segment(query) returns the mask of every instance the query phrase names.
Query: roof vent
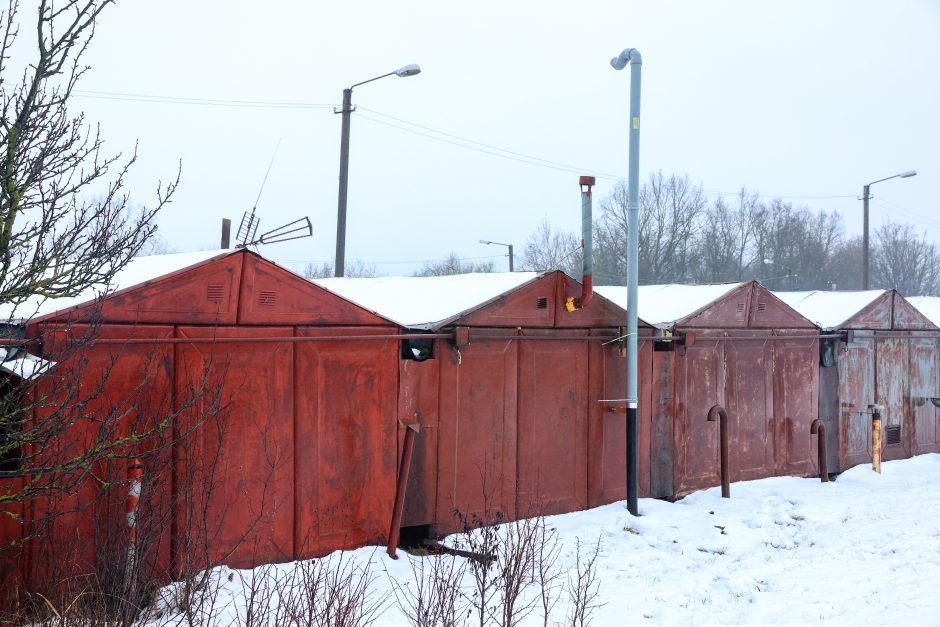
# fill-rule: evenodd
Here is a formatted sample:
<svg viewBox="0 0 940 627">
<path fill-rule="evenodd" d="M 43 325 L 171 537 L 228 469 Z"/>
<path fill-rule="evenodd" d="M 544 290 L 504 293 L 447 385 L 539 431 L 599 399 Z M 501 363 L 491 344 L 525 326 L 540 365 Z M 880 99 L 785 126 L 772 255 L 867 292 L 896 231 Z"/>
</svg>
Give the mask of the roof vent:
<svg viewBox="0 0 940 627">
<path fill-rule="evenodd" d="M 766 303 L 758 303 L 757 311 L 760 312 L 764 312 L 766 308 Z"/>
<path fill-rule="evenodd" d="M 743 313 L 745 310 L 745 304 L 743 303 L 738 303 L 737 306 L 737 313 Z"/>
<path fill-rule="evenodd" d="M 537 298 L 536 304 L 536 308 L 539 309 L 547 309 L 548 307 L 548 301 L 547 297 L 539 297 L 541 298 Z"/>
<path fill-rule="evenodd" d="M 269 290 L 261 290 L 259 296 L 259 304 L 265 306 L 275 306 L 277 299 L 277 292 Z"/>
<path fill-rule="evenodd" d="M 885 427 L 886 437 L 886 446 L 897 445 L 901 445 L 901 425 L 893 425 Z"/>
<path fill-rule="evenodd" d="M 222 284 L 209 284 L 207 287 L 207 297 L 208 301 L 213 302 L 220 302 L 224 299 L 225 293 L 225 286 Z"/>
</svg>

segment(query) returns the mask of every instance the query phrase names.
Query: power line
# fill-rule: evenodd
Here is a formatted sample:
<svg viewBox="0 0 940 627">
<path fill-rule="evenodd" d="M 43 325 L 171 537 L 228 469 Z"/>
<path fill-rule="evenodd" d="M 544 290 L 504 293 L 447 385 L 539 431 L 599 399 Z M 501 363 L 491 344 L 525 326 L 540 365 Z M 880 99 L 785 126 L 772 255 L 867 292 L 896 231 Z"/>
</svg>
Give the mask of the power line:
<svg viewBox="0 0 940 627">
<path fill-rule="evenodd" d="M 940 228 L 940 222 L 922 215 L 912 210 L 906 208 L 884 198 L 872 196 L 871 198 L 876 205 L 880 205 L 891 210 L 892 208 L 906 215 L 915 220 L 919 221 L 924 225 L 936 228 Z"/>
<path fill-rule="evenodd" d="M 84 98 L 133 102 L 145 102 L 163 104 L 216 106 L 244 108 L 272 108 L 295 109 L 317 109 L 332 108 L 334 104 L 279 101 L 264 101 L 200 98 L 180 97 L 103 91 L 85 90 L 76 90 L 72 93 L 78 97 Z"/>
<path fill-rule="evenodd" d="M 524 153 L 503 148 L 416 123 L 359 105 L 358 109 L 400 123 L 396 124 L 358 113 L 358 117 L 430 139 L 485 154 L 562 172 L 577 174 L 593 172 L 596 177 L 615 182 L 622 181 L 625 177 L 547 159 Z M 92 90 L 75 90 L 75 96 L 95 99 L 166 104 L 245 108 L 316 109 L 333 109 L 336 105 L 332 103 L 318 103 L 200 98 Z M 804 200 L 822 200 L 855 198 L 855 195 L 809 195 L 763 194 L 757 193 L 759 199 Z M 703 193 L 710 196 L 735 197 L 740 196 L 740 191 L 732 192 L 702 189 Z"/>
</svg>

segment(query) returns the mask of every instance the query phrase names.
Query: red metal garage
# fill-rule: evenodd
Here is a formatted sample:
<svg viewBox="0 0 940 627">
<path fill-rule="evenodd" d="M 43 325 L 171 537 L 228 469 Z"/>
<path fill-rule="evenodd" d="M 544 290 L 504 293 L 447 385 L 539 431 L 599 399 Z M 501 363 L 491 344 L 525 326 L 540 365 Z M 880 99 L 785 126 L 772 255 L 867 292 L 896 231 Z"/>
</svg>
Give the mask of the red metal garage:
<svg viewBox="0 0 940 627">
<path fill-rule="evenodd" d="M 597 295 L 584 308 L 570 311 L 565 307 L 567 296 L 580 297 L 581 285 L 560 272 L 544 273 L 483 274 L 425 278 L 327 279 L 318 283 L 412 330 L 423 330 L 436 334 L 428 360 L 403 359 L 400 372 L 399 419 L 404 424 L 421 423 L 409 485 L 404 522 L 405 526 L 432 526 L 438 534 L 458 528 L 454 513 L 483 518 L 498 511 L 509 519 L 536 511 L 550 513 L 575 511 L 625 497 L 624 415 L 610 414 L 598 400 L 624 398 L 625 376 L 618 341 L 626 312 Z M 641 477 L 648 477 L 648 458 L 641 458 Z"/>
<path fill-rule="evenodd" d="M 45 337 L 42 349 L 51 360 L 93 321 L 94 340 L 77 354 L 65 356 L 44 383 L 50 390 L 76 370 L 83 389 L 95 392 L 84 420 L 76 423 L 61 439 L 69 445 L 42 454 L 68 454 L 94 433 L 99 416 L 127 402 L 127 412 L 116 435 L 133 435 L 130 424 L 151 424 L 179 411 L 172 436 L 172 465 L 169 448 L 144 458 L 145 489 L 140 508 L 161 530 L 147 540 L 158 569 L 179 571 L 219 562 L 242 566 L 322 554 L 335 549 L 382 541 L 386 536 L 395 488 L 395 430 L 399 345 L 396 325 L 250 252 L 236 251 L 136 259 L 117 279 L 122 288 L 99 303 L 85 303 L 43 314 L 27 323 L 28 337 Z M 111 542 L 123 530 L 126 460 L 97 465 L 63 501 L 32 500 L 23 526 L 4 525 L 4 534 L 29 535 L 55 507 L 70 506 L 74 511 L 50 520 L 44 538 L 22 556 L 22 567 L 37 582 L 47 579 L 54 562 L 74 575 L 95 573 L 103 554 L 97 538 Z M 115 451 L 123 459 L 145 452 L 146 442 Z"/>
<path fill-rule="evenodd" d="M 819 326 L 823 333 L 839 335 L 823 340 L 820 370 L 819 416 L 826 428 L 829 442 L 827 454 L 830 471 L 837 472 L 871 460 L 872 406 L 879 405 L 882 422 L 883 459 L 899 459 L 926 452 L 940 452 L 940 414 L 930 399 L 938 397 L 937 341 L 938 329 L 932 322 L 893 289 L 857 292 L 782 292 L 777 295 Z"/>
<path fill-rule="evenodd" d="M 720 483 L 718 424 L 705 419 L 711 407 L 717 404 L 724 408 L 728 414 L 730 475 L 732 482 L 786 474 L 808 475 L 813 472 L 810 426 L 816 415 L 818 384 L 818 339 L 816 327 L 756 282 L 733 284 L 693 286 L 677 285 L 639 286 L 638 316 L 659 329 L 652 354 L 651 426 L 651 495 L 670 498 Z M 602 287 L 597 291 L 625 306 L 626 288 Z"/>
</svg>

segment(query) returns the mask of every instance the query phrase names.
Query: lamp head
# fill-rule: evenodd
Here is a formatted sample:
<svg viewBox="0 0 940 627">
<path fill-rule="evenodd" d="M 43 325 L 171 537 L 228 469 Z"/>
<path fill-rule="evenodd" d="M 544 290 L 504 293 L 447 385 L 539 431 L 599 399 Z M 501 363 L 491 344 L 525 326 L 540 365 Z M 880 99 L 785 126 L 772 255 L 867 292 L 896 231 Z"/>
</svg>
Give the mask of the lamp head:
<svg viewBox="0 0 940 627">
<path fill-rule="evenodd" d="M 907 178 L 912 177 L 917 175 L 917 172 L 914 170 L 909 170 L 911 171 L 906 171 L 899 174 L 898 176 L 901 178 Z"/>
<path fill-rule="evenodd" d="M 419 65 L 415 64 L 410 64 L 400 68 L 394 72 L 397 76 L 402 77 L 406 77 L 415 75 L 421 72 Z"/>
</svg>

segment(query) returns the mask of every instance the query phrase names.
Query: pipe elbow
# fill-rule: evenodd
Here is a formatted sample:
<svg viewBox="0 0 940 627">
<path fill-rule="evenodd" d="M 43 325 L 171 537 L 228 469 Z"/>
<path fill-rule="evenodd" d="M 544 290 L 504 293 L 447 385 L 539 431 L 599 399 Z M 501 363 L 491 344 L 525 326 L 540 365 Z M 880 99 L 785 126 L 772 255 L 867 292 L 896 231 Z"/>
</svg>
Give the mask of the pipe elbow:
<svg viewBox="0 0 940 627">
<path fill-rule="evenodd" d="M 622 51 L 618 57 L 611 59 L 611 66 L 617 70 L 623 70 L 629 62 L 635 65 L 642 65 L 642 58 L 640 52 L 634 48 L 627 48 Z"/>
</svg>

